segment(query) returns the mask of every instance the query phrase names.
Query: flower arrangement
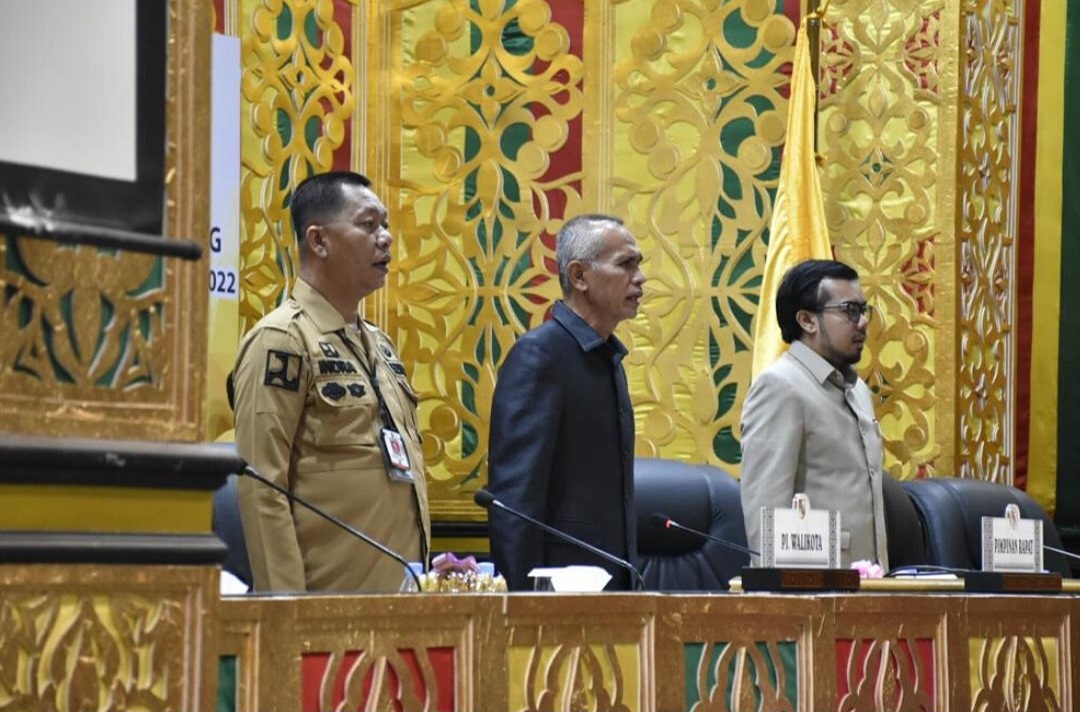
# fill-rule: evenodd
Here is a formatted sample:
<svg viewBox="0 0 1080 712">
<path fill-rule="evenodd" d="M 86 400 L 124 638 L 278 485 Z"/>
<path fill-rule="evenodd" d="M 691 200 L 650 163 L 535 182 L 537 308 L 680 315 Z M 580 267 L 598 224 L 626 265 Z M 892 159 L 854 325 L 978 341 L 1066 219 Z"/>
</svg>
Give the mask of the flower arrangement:
<svg viewBox="0 0 1080 712">
<path fill-rule="evenodd" d="M 432 561 L 432 569 L 426 573 L 420 574 L 421 591 L 441 593 L 476 592 L 507 592 L 506 580 L 500 575 L 495 574 L 491 567 L 483 567 L 471 556 L 459 558 L 449 551 L 435 557 Z"/>
<path fill-rule="evenodd" d="M 882 568 L 879 564 L 866 560 L 859 560 L 851 564 L 851 568 L 858 569 L 861 579 L 879 579 L 884 577 L 884 572 Z"/>
</svg>

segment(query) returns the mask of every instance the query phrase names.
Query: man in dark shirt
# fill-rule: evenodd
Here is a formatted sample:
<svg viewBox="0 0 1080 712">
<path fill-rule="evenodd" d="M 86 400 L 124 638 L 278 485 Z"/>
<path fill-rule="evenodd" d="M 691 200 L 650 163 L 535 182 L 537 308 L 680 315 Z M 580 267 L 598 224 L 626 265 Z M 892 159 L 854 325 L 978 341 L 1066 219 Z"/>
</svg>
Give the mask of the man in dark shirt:
<svg viewBox="0 0 1080 712">
<path fill-rule="evenodd" d="M 555 304 L 551 320 L 520 337 L 501 366 L 492 404 L 489 461 L 489 490 L 505 504 L 632 563 L 637 555 L 633 493 L 634 422 L 622 360 L 628 351 L 613 332 L 618 322 L 636 316 L 643 293 L 642 255 L 634 237 L 617 217 L 587 214 L 567 221 L 557 237 L 556 257 L 564 300 Z M 490 511 L 491 549 L 497 570 L 505 576 L 512 591 L 532 588 L 528 572 L 537 566 L 596 565 L 607 569 L 614 577 L 608 589 L 629 589 L 632 581 L 629 572 L 548 535 L 532 525 L 494 509 Z"/>
</svg>

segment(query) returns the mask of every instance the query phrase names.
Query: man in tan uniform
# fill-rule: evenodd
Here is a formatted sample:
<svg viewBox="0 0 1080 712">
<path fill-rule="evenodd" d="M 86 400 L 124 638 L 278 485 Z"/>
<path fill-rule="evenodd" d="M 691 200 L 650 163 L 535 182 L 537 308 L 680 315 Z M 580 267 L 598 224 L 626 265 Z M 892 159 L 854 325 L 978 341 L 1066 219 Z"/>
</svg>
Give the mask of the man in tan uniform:
<svg viewBox="0 0 1080 712">
<path fill-rule="evenodd" d="M 364 177 L 355 173 L 339 172 L 311 176 L 292 194 L 291 211 L 300 253 L 300 276 L 288 300 L 257 323 L 241 342 L 234 373 L 236 441 L 238 452 L 263 476 L 360 530 L 412 561 L 425 561 L 430 541 L 430 523 L 416 399 L 390 338 L 374 325 L 358 317 L 357 302 L 384 285 L 390 260 L 387 211 Z M 239 479 L 241 517 L 256 591 L 396 591 L 407 574 L 398 562 L 252 478 Z"/>
</svg>

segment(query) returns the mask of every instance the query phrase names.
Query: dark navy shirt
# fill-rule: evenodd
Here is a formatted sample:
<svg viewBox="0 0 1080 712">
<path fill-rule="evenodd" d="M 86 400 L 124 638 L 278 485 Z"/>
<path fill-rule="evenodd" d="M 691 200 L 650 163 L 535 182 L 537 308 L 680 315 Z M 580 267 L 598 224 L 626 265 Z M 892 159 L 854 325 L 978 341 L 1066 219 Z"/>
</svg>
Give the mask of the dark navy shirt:
<svg viewBox="0 0 1080 712">
<path fill-rule="evenodd" d="M 613 335 L 606 340 L 561 301 L 555 304 L 552 320 L 520 337 L 501 367 L 492 404 L 489 461 L 489 489 L 500 501 L 614 555 L 632 561 L 636 559 L 636 519 L 633 497 L 634 420 L 622 361 L 628 349 Z M 492 509 L 489 520 L 492 554 L 498 571 L 505 576 L 512 590 L 530 589 L 533 583 L 526 575 L 533 567 L 587 564 L 605 567 L 614 577 L 609 589 L 630 589 L 631 577 L 627 572 L 518 519 Z"/>
</svg>

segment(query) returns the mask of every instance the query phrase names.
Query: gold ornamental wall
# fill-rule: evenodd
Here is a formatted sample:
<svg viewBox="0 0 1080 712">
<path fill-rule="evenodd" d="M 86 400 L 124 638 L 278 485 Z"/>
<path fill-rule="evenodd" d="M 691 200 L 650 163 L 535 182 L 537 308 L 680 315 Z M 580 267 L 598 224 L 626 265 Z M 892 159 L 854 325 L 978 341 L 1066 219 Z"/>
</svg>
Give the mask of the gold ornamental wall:
<svg viewBox="0 0 1080 712">
<path fill-rule="evenodd" d="M 476 518 L 470 494 L 484 482 L 488 413 L 498 365 L 518 335 L 541 322 L 559 293 L 554 273 L 554 236 L 565 218 L 583 211 L 611 211 L 628 221 L 647 255 L 647 302 L 640 317 L 620 330 L 633 351 L 627 368 L 638 413 L 638 453 L 727 464 L 737 471 L 739 411 L 749 377 L 750 336 L 784 129 L 786 74 L 795 30 L 773 2 L 697 3 L 460 2 L 442 1 L 355 5 L 345 3 L 249 2 L 221 7 L 223 30 L 241 36 L 243 71 L 242 315 L 246 326 L 277 304 L 295 271 L 294 240 L 285 209 L 291 188 L 304 174 L 349 166 L 367 173 L 390 208 L 395 262 L 387 288 L 368 299 L 366 310 L 393 335 L 419 392 L 434 510 L 442 518 Z"/>
<path fill-rule="evenodd" d="M 740 412 L 750 375 L 751 338 L 786 120 L 788 70 L 799 7 L 772 0 L 664 0 L 582 1 L 432 0 L 368 3 L 291 0 L 247 0 L 218 3 L 219 31 L 241 36 L 243 73 L 241 311 L 244 329 L 280 302 L 295 274 L 295 240 L 286 214 L 290 191 L 306 174 L 348 167 L 367 173 L 390 209 L 394 260 L 388 286 L 368 299 L 364 310 L 393 336 L 419 393 L 434 512 L 441 519 L 480 518 L 470 495 L 485 482 L 489 408 L 498 366 L 518 335 L 541 323 L 559 291 L 554 274 L 554 236 L 565 218 L 584 211 L 609 211 L 626 220 L 646 252 L 646 297 L 641 314 L 618 331 L 632 350 L 626 366 L 637 415 L 637 453 L 718 464 L 738 473 Z M 833 0 L 822 27 L 820 145 L 830 231 L 837 256 L 855 265 L 877 310 L 862 371 L 874 391 L 887 446 L 886 466 L 901 478 L 957 473 L 1011 482 L 1013 288 L 1007 268 L 1015 209 L 1010 169 L 1016 159 L 1013 135 L 996 128 L 1016 112 L 1010 107 L 1008 66 L 1018 60 L 1016 8 L 1005 2 L 945 0 Z"/>
<path fill-rule="evenodd" d="M 823 183 L 832 239 L 838 257 L 855 265 L 881 317 L 871 324 L 870 347 L 860 369 L 872 387 L 886 440 L 888 469 L 898 476 L 958 475 L 1012 484 L 1014 472 L 1017 284 L 1015 280 L 1018 200 L 1019 130 L 1018 104 L 1022 3 L 1018 0 L 836 0 L 829 5 L 822 34 L 821 137 L 826 169 Z"/>
<path fill-rule="evenodd" d="M 957 204 L 959 237 L 957 327 L 959 350 L 957 365 L 957 475 L 1011 484 L 1015 473 L 1017 399 L 1018 311 L 1017 258 L 1020 164 L 1035 158 L 1021 156 L 1019 111 L 1024 8 L 1022 0 L 966 0 L 962 3 L 961 24 L 962 73 L 959 84 L 961 103 Z"/>
</svg>

